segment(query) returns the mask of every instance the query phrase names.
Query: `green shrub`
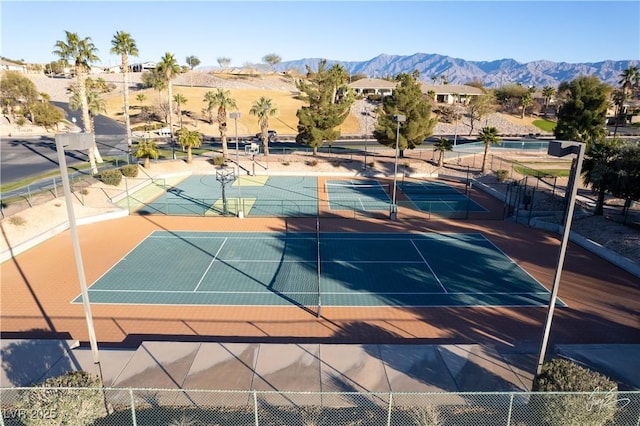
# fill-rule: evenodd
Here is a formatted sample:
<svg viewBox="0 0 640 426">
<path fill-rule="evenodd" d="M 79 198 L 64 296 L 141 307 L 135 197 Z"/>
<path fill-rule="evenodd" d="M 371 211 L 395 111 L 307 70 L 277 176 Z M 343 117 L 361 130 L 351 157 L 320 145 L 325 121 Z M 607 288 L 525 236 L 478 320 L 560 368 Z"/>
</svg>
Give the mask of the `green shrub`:
<svg viewBox="0 0 640 426">
<path fill-rule="evenodd" d="M 223 156 L 214 156 L 213 159 L 213 164 L 217 166 L 220 166 L 225 164 L 225 161 Z"/>
<path fill-rule="evenodd" d="M 83 371 L 74 371 L 61 376 L 48 379 L 39 386 L 28 389 L 21 394 L 20 404 L 25 414 L 20 420 L 27 426 L 72 425 L 92 425 L 97 419 L 105 416 L 106 412 L 98 378 Z M 81 389 L 65 389 L 67 388 L 83 388 Z"/>
<path fill-rule="evenodd" d="M 583 426 L 597 426 L 604 425 L 613 420 L 617 407 L 617 384 L 601 374 L 579 366 L 571 361 L 560 359 L 555 359 L 544 364 L 540 375 L 534 379 L 533 390 L 537 392 L 558 392 L 551 394 L 537 394 L 532 397 L 530 402 L 544 425 Z"/>
<path fill-rule="evenodd" d="M 500 169 L 495 172 L 498 182 L 504 182 L 508 179 L 509 173 L 509 171 L 508 170 Z"/>
<path fill-rule="evenodd" d="M 128 177 L 134 178 L 137 177 L 139 169 L 137 164 L 131 164 L 120 167 L 120 170 L 123 176 Z"/>
<path fill-rule="evenodd" d="M 118 186 L 122 179 L 122 174 L 120 170 L 116 169 L 107 170 L 103 171 L 100 175 L 100 180 L 104 183 L 108 185 Z"/>
</svg>

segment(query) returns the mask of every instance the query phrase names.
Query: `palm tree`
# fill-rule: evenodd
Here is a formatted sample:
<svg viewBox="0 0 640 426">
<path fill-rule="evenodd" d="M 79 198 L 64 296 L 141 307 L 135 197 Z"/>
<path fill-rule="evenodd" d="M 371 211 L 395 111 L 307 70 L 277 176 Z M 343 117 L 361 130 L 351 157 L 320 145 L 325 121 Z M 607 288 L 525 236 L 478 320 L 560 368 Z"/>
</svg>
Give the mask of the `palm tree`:
<svg viewBox="0 0 640 426">
<path fill-rule="evenodd" d="M 524 119 L 526 111 L 526 109 L 532 105 L 533 105 L 533 101 L 532 96 L 530 92 L 525 92 L 527 93 L 524 93 L 520 100 L 521 110 L 521 118 Z"/>
<path fill-rule="evenodd" d="M 632 92 L 634 87 L 637 87 L 640 83 L 640 69 L 636 66 L 632 66 L 620 73 L 620 79 L 618 82 L 621 86 L 621 95 L 618 100 L 618 119 L 617 117 L 614 133 L 614 137 L 617 133 L 617 128 L 619 123 L 624 120 L 625 113 L 624 104 L 627 98 Z"/>
<path fill-rule="evenodd" d="M 187 103 L 187 98 L 183 95 L 179 93 L 177 93 L 174 97 L 173 99 L 176 104 L 177 111 L 179 119 L 179 125 L 181 129 L 183 126 L 183 122 L 182 111 L 181 106 Z"/>
<path fill-rule="evenodd" d="M 497 128 L 493 127 L 483 127 L 478 135 L 480 141 L 485 144 L 484 151 L 482 167 L 482 173 L 486 173 L 487 171 L 489 148 L 491 144 L 499 144 L 500 140 L 498 136 L 498 132 Z"/>
<path fill-rule="evenodd" d="M 172 113 L 172 88 L 171 79 L 180 73 L 181 69 L 173 55 L 167 51 L 158 64 L 156 68 L 166 84 L 168 92 L 168 100 L 170 139 L 172 147 L 173 158 L 175 159 L 175 151 L 173 151 L 174 145 L 173 136 Z"/>
<path fill-rule="evenodd" d="M 95 117 L 101 113 L 106 112 L 106 105 L 98 92 L 91 90 L 86 92 L 87 99 L 86 100 L 89 110 L 90 122 L 89 120 L 90 131 L 94 133 L 95 127 Z M 69 102 L 69 108 L 72 110 L 77 110 L 81 109 L 82 105 L 81 99 L 78 90 L 73 90 Z"/>
<path fill-rule="evenodd" d="M 192 147 L 200 147 L 202 142 L 202 135 L 197 131 L 192 131 L 186 128 L 179 129 L 178 142 L 182 147 L 182 148 L 187 147 L 187 163 L 190 164 L 192 163 Z"/>
<path fill-rule="evenodd" d="M 136 95 L 136 100 L 140 103 L 140 107 L 142 110 L 143 105 L 142 105 L 143 103 L 146 99 L 146 95 L 142 93 Z"/>
<path fill-rule="evenodd" d="M 215 92 L 211 91 L 207 91 L 204 96 L 204 101 L 207 102 L 207 106 L 205 109 L 208 114 L 208 118 L 209 124 L 213 124 L 213 110 L 215 107 L 215 102 L 216 96 Z"/>
<path fill-rule="evenodd" d="M 56 41 L 53 53 L 61 58 L 66 64 L 73 60 L 81 105 L 83 126 L 86 133 L 90 133 L 90 125 L 89 108 L 87 103 L 86 88 L 86 79 L 90 64 L 99 61 L 97 54 L 97 49 L 91 41 L 91 37 L 80 38 L 77 33 L 65 31 L 66 37 L 66 41 L 60 40 Z M 94 134 L 92 147 L 89 151 L 89 158 L 92 174 L 98 174 L 96 163 L 102 163 L 102 159 L 96 145 Z"/>
<path fill-rule="evenodd" d="M 232 109 L 237 109 L 237 107 L 235 99 L 231 98 L 231 94 L 229 90 L 217 89 L 210 102 L 211 108 L 218 106 L 217 117 L 223 152 L 223 157 L 226 161 L 228 157 L 228 150 L 226 133 L 227 129 L 227 108 Z"/>
<path fill-rule="evenodd" d="M 442 168 L 444 161 L 444 155 L 445 151 L 452 151 L 452 144 L 447 138 L 441 137 L 434 144 L 434 151 L 439 151 L 438 166 Z"/>
<path fill-rule="evenodd" d="M 129 93 L 128 78 L 129 72 L 128 59 L 129 55 L 134 56 L 138 56 L 138 51 L 135 40 L 131 38 L 130 34 L 122 31 L 118 31 L 111 41 L 112 47 L 110 51 L 111 53 L 121 55 L 121 69 L 123 76 L 123 88 L 124 110 L 124 114 L 127 137 L 127 144 L 130 148 L 132 144 L 131 133 L 131 127 L 129 111 Z"/>
<path fill-rule="evenodd" d="M 594 211 L 594 215 L 603 215 L 605 192 L 617 178 L 617 174 L 613 167 L 613 163 L 620 148 L 623 144 L 617 137 L 610 140 L 602 139 L 588 144 L 581 172 L 583 176 L 583 182 L 587 185 L 591 185 L 593 191 L 597 191 L 598 195 Z"/>
<path fill-rule="evenodd" d="M 150 158 L 157 159 L 159 155 L 159 151 L 157 143 L 151 139 L 146 140 L 142 140 L 138 141 L 138 146 L 136 151 L 134 154 L 136 158 L 144 158 L 144 162 L 143 167 L 148 168 L 150 167 Z"/>
<path fill-rule="evenodd" d="M 549 86 L 544 86 L 542 90 L 542 94 L 544 99 L 544 114 L 545 118 L 547 116 L 547 112 L 550 100 L 555 95 L 556 91 L 555 87 Z"/>
<path fill-rule="evenodd" d="M 262 97 L 259 100 L 254 102 L 248 114 L 257 116 L 260 129 L 264 155 L 269 155 L 268 140 L 269 116 L 275 116 L 278 112 L 277 108 L 272 105 L 272 100 L 268 98 Z"/>
</svg>

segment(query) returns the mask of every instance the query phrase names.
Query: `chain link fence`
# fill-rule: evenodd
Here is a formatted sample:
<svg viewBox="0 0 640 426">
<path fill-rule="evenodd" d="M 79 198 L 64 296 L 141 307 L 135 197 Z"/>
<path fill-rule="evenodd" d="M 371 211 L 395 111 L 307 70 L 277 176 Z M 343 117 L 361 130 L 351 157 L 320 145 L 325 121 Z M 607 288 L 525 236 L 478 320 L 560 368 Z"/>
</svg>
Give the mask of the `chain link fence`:
<svg viewBox="0 0 640 426">
<path fill-rule="evenodd" d="M 534 426 L 552 425 L 609 426 L 637 426 L 640 422 L 640 391 L 626 392 L 536 393 L 524 392 L 502 393 L 414 393 L 300 392 L 234 391 L 180 389 L 176 390 L 127 388 L 6 388 L 0 390 L 2 405 L 1 425 L 160 425 L 275 426 L 279 425 L 296 426 L 411 426 L 451 425 L 460 426 L 502 425 Z"/>
</svg>

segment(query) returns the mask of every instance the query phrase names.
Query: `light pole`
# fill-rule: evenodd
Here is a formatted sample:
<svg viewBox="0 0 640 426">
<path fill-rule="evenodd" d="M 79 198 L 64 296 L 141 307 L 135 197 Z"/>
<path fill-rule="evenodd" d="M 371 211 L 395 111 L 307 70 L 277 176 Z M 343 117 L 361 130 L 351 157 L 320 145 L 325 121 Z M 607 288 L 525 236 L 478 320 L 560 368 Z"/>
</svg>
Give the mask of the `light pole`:
<svg viewBox="0 0 640 426">
<path fill-rule="evenodd" d="M 237 121 L 241 116 L 241 112 L 232 112 L 229 114 L 230 118 L 234 119 L 235 125 L 236 147 L 236 156 L 237 174 L 236 174 L 238 182 L 237 181 L 238 187 L 238 199 L 237 216 L 242 219 L 244 216 L 242 204 L 241 193 L 241 189 L 240 187 L 241 183 L 240 174 L 239 157 L 238 134 L 237 125 Z"/>
<path fill-rule="evenodd" d="M 548 149 L 548 154 L 555 157 L 562 157 L 572 154 L 577 154 L 576 160 L 571 170 L 571 175 L 569 193 L 564 196 L 569 196 L 569 203 L 566 212 L 564 228 L 555 272 L 551 295 L 548 308 L 545 326 L 537 367 L 536 375 L 540 374 L 546 355 L 548 340 L 560 283 L 560 279 L 565 258 L 568 243 L 575 204 L 575 200 L 577 192 L 577 182 L 582 166 L 585 148 L 585 144 L 579 142 L 567 141 L 550 141 Z"/>
<path fill-rule="evenodd" d="M 89 299 L 88 291 L 82 258 L 71 194 L 65 155 L 65 148 L 72 150 L 86 150 L 91 149 L 93 142 L 92 134 L 88 133 L 67 133 L 65 134 L 57 134 L 55 138 L 57 154 L 63 186 L 65 200 L 73 246 L 77 272 L 81 289 L 81 294 L 84 311 L 88 329 L 91 350 L 95 364 L 99 363 L 99 356 L 97 343 Z"/>
<path fill-rule="evenodd" d="M 368 132 L 368 122 L 369 112 L 365 105 L 363 109 L 364 109 L 365 119 L 365 130 L 364 151 L 364 167 L 362 168 L 366 169 L 367 167 L 367 152 Z"/>
<path fill-rule="evenodd" d="M 397 220 L 397 206 L 396 202 L 397 182 L 397 171 L 399 151 L 399 135 L 400 123 L 406 121 L 406 115 L 397 114 L 392 117 L 397 123 L 396 141 L 395 148 L 394 176 L 393 184 L 392 201 L 390 215 L 390 220 Z"/>
</svg>

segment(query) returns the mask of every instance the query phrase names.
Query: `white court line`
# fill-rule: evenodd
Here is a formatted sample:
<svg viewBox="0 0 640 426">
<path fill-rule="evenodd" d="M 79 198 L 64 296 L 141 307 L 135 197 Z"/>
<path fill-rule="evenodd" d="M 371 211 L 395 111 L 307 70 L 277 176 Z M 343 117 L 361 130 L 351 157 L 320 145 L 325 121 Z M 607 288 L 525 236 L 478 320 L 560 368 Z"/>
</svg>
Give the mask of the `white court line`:
<svg viewBox="0 0 640 426">
<path fill-rule="evenodd" d="M 447 289 L 446 289 L 437 276 L 427 261 L 422 255 L 422 254 L 416 245 L 413 239 L 410 239 L 410 240 L 412 244 L 431 272 L 445 293 L 448 293 Z"/>
<path fill-rule="evenodd" d="M 229 238 L 225 238 L 221 245 L 216 253 L 205 271 L 192 292 L 196 292 L 203 281 L 208 272 L 217 258 L 224 245 L 225 245 Z"/>
</svg>

